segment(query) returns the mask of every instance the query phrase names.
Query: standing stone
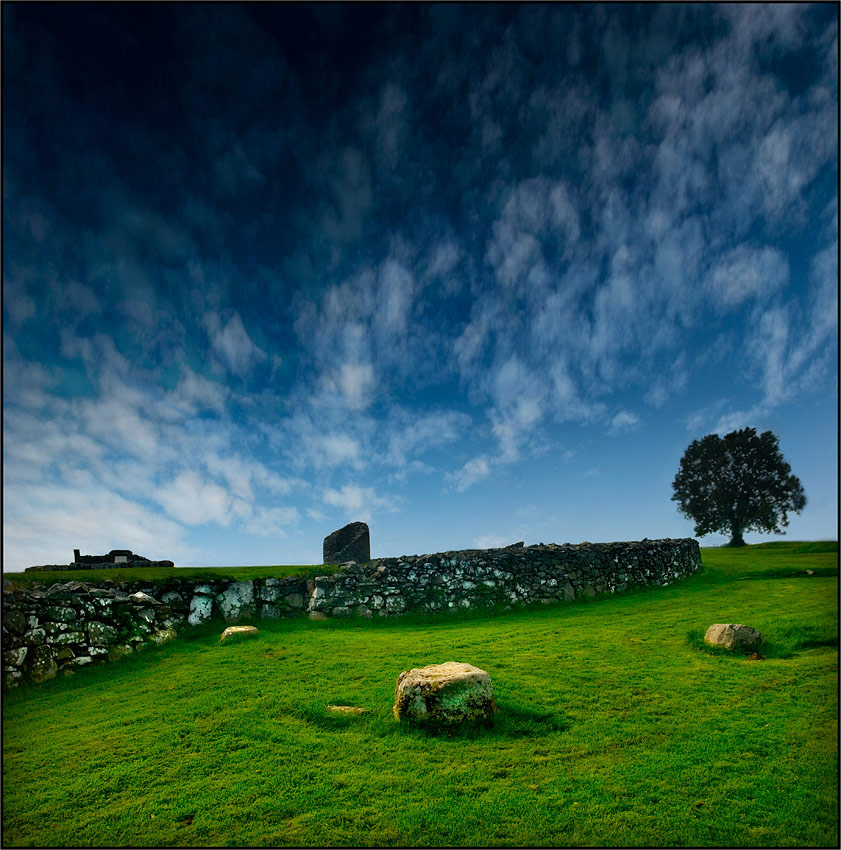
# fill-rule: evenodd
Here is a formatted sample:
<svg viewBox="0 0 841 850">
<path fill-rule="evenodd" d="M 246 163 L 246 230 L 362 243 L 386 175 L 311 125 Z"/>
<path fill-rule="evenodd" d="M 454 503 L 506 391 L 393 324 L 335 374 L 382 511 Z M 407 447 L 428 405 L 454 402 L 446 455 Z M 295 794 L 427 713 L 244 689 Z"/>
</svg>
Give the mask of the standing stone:
<svg viewBox="0 0 841 850">
<path fill-rule="evenodd" d="M 323 542 L 323 564 L 336 564 L 336 565 L 351 561 L 362 563 L 370 561 L 370 543 L 369 528 L 365 522 L 354 522 L 334 532 L 325 538 Z"/>
</svg>

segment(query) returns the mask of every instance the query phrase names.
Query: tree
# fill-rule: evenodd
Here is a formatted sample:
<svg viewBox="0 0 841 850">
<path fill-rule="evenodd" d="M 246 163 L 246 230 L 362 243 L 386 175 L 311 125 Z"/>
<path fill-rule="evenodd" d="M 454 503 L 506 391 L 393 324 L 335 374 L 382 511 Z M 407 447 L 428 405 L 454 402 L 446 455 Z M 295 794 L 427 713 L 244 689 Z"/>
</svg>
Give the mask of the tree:
<svg viewBox="0 0 841 850">
<path fill-rule="evenodd" d="M 744 546 L 743 532 L 750 531 L 781 533 L 780 526 L 788 526 L 788 511 L 801 512 L 807 501 L 801 484 L 780 452 L 777 437 L 769 430 L 758 436 L 754 428 L 744 428 L 721 437 L 711 434 L 692 442 L 681 459 L 680 468 L 673 482 L 674 494 L 671 499 L 678 502 L 678 510 L 695 522 L 695 535 L 701 536 L 714 532 L 731 533 L 730 546 Z"/>
</svg>

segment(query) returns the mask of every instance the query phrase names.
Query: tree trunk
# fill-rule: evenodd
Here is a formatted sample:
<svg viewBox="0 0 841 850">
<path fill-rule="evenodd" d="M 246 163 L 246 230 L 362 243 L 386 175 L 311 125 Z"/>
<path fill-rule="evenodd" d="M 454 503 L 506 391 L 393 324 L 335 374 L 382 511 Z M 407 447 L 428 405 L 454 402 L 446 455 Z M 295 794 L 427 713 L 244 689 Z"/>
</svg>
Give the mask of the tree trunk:
<svg viewBox="0 0 841 850">
<path fill-rule="evenodd" d="M 727 545 L 730 547 L 741 547 L 747 545 L 743 538 L 741 529 L 735 526 L 731 526 L 731 540 Z"/>
</svg>

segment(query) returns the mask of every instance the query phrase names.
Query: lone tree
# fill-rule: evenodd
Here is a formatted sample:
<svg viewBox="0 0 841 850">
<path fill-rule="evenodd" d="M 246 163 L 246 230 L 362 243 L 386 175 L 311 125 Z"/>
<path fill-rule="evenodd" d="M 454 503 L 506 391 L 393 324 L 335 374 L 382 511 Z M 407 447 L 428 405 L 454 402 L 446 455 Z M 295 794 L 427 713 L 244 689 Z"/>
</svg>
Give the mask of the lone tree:
<svg viewBox="0 0 841 850">
<path fill-rule="evenodd" d="M 728 433 L 722 439 L 714 433 L 692 442 L 681 459 L 680 468 L 673 482 L 673 500 L 678 502 L 678 510 L 695 522 L 695 535 L 701 536 L 714 532 L 731 533 L 730 546 L 744 546 L 743 531 L 782 533 L 779 526 L 788 526 L 788 511 L 799 513 L 807 502 L 800 480 L 791 473 L 791 468 L 779 450 L 778 439 L 770 430 L 758 435 L 752 427 Z"/>
</svg>

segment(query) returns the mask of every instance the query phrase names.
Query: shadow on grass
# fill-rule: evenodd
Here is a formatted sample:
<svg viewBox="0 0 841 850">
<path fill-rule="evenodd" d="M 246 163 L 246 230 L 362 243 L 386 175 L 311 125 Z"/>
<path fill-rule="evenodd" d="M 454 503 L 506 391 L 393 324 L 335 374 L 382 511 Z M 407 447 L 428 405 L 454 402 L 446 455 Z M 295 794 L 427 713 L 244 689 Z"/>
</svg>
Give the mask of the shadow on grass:
<svg viewBox="0 0 841 850">
<path fill-rule="evenodd" d="M 407 722 L 396 722 L 389 711 L 368 709 L 362 714 L 335 714 L 327 710 L 326 704 L 312 702 L 288 708 L 289 715 L 309 725 L 328 732 L 343 732 L 364 727 L 368 733 L 372 733 L 380 737 L 423 738 L 474 740 L 488 736 L 500 739 L 534 739 L 566 731 L 570 724 L 566 717 L 556 711 L 535 709 L 501 702 L 492 724 L 466 724 L 440 728 L 428 727 Z M 360 705 L 352 699 L 334 699 L 331 704 L 348 705 Z"/>
</svg>

